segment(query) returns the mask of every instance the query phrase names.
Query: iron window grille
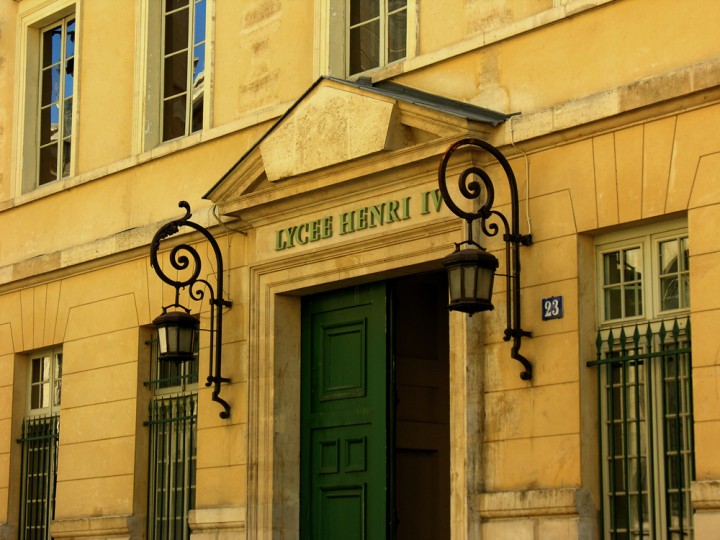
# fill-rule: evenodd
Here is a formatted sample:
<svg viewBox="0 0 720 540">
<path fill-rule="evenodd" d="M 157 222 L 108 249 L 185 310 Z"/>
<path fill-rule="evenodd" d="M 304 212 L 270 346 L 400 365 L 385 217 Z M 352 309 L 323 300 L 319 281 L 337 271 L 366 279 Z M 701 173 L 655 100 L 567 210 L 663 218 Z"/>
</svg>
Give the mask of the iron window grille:
<svg viewBox="0 0 720 540">
<path fill-rule="evenodd" d="M 59 415 L 26 417 L 22 426 L 22 435 L 18 442 L 22 445 L 21 458 L 22 481 L 21 486 L 20 503 L 19 540 L 44 540 L 50 538 L 49 527 L 54 515 L 57 474 L 59 423 Z"/>
<path fill-rule="evenodd" d="M 149 405 L 149 420 L 145 423 L 150 429 L 147 538 L 151 540 L 162 540 L 167 538 L 186 539 L 190 537 L 188 518 L 189 512 L 195 505 L 196 483 L 198 393 L 197 395 L 198 360 L 177 364 L 158 361 L 157 339 L 150 341 L 150 380 L 145 384 L 151 387 L 153 395 Z"/>
<path fill-rule="evenodd" d="M 655 538 L 664 539 L 693 537 L 693 524 L 689 485 L 694 477 L 692 390 L 691 367 L 691 332 L 689 317 L 647 323 L 639 323 L 599 330 L 596 341 L 597 359 L 587 364 L 598 368 L 598 390 L 600 415 L 601 477 L 603 498 L 602 511 L 603 538 L 615 539 Z"/>
</svg>

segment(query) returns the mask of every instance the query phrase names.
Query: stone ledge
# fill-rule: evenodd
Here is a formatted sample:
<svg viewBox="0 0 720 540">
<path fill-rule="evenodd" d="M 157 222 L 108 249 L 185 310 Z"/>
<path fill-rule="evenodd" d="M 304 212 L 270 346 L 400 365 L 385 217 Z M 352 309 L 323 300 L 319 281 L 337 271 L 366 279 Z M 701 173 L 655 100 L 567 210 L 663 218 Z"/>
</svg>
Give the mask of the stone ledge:
<svg viewBox="0 0 720 540">
<path fill-rule="evenodd" d="M 560 488 L 551 489 L 504 492 L 482 493 L 477 495 L 476 502 L 480 517 L 484 519 L 554 516 L 585 516 L 593 511 L 590 493 L 584 488 Z"/>
<path fill-rule="evenodd" d="M 210 508 L 191 510 L 189 514 L 189 523 L 193 534 L 210 532 L 215 531 L 226 531 L 231 530 L 241 532 L 245 532 L 246 526 L 247 512 L 245 507 L 232 506 L 234 507 Z"/>
<path fill-rule="evenodd" d="M 694 509 L 703 511 L 708 510 L 720 510 L 720 480 L 711 480 L 707 481 L 694 481 L 691 485 L 691 495 L 692 505 Z"/>
<path fill-rule="evenodd" d="M 73 539 L 77 538 L 90 539 L 130 539 L 133 522 L 133 516 L 129 515 L 117 515 L 115 516 L 108 516 L 66 519 L 58 519 L 53 521 L 50 526 L 52 537 L 56 539 Z"/>
</svg>

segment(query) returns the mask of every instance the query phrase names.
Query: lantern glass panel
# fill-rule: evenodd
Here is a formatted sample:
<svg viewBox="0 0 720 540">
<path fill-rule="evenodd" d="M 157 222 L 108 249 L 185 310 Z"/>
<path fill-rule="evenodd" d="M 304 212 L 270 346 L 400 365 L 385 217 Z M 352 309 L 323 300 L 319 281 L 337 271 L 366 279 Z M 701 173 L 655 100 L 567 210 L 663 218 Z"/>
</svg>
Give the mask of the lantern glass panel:
<svg viewBox="0 0 720 540">
<path fill-rule="evenodd" d="M 172 353 L 176 353 L 178 350 L 178 332 L 179 328 L 176 326 L 168 326 L 164 329 L 167 333 L 168 352 Z"/>
<path fill-rule="evenodd" d="M 179 327 L 179 341 L 178 348 L 179 352 L 186 353 L 191 355 L 193 353 L 194 345 L 194 327 Z"/>
<path fill-rule="evenodd" d="M 450 294 L 450 298 L 451 302 L 461 298 L 462 290 L 462 267 L 458 266 L 448 267 L 448 281 Z"/>
<path fill-rule="evenodd" d="M 476 278 L 478 274 L 478 267 L 473 264 L 465 264 L 463 267 L 463 285 L 462 298 L 477 298 L 476 282 Z"/>
<path fill-rule="evenodd" d="M 494 273 L 491 269 L 485 268 L 478 268 L 476 286 L 476 298 L 488 300 L 489 302 L 492 292 Z"/>
<path fill-rule="evenodd" d="M 168 350 L 167 327 L 159 327 L 158 332 L 159 348 L 160 354 L 166 354 Z"/>
</svg>

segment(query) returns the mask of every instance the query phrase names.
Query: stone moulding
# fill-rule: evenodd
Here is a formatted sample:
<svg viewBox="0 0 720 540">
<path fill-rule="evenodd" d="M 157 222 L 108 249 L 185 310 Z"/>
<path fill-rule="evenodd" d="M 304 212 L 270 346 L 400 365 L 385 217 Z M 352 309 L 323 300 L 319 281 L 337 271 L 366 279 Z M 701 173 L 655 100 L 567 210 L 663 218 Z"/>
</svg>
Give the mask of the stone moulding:
<svg viewBox="0 0 720 540">
<path fill-rule="evenodd" d="M 483 519 L 522 518 L 552 516 L 583 517 L 595 511 L 592 503 L 591 496 L 588 490 L 583 488 L 561 488 L 553 489 L 483 493 L 477 495 L 476 503 L 479 515 Z"/>
<path fill-rule="evenodd" d="M 720 509 L 720 480 L 710 480 L 708 481 L 696 481 L 691 484 L 691 493 L 692 505 L 695 510 L 705 511 L 712 510 L 716 511 Z"/>
</svg>

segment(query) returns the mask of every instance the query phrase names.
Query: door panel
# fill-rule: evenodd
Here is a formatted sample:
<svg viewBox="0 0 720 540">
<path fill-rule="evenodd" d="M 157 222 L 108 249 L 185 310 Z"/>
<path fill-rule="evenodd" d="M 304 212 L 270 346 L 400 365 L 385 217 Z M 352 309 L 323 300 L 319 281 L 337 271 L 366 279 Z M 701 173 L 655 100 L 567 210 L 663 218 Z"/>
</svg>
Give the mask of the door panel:
<svg viewBox="0 0 720 540">
<path fill-rule="evenodd" d="M 376 539 L 385 537 L 387 518 L 387 447 L 386 440 L 387 418 L 387 399 L 386 292 L 384 284 L 374 284 L 306 298 L 303 302 L 302 383 L 301 534 L 304 539 Z"/>
</svg>

